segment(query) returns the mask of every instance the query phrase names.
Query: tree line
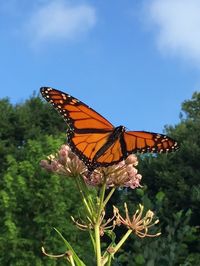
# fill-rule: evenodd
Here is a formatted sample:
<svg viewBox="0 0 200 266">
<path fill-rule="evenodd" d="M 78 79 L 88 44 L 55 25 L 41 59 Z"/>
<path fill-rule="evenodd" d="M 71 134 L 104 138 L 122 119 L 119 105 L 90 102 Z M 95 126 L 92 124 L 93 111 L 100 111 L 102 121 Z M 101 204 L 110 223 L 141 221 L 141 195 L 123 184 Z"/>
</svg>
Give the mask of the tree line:
<svg viewBox="0 0 200 266">
<path fill-rule="evenodd" d="M 57 227 L 71 244 L 76 247 L 76 251 L 92 266 L 91 249 L 87 240 L 87 233 L 79 231 L 73 224 L 69 216 L 73 215 L 77 218 L 77 213 L 82 212 L 82 207 L 79 203 L 79 196 L 72 180 L 49 174 L 41 169 L 40 161 L 56 151 L 66 141 L 65 136 L 66 125 L 62 118 L 46 103 L 38 95 L 34 95 L 23 103 L 12 105 L 8 99 L 0 99 L 0 232 L 0 265 L 20 266 L 25 265 L 42 265 L 55 266 L 66 265 L 66 259 L 48 259 L 42 255 L 41 248 L 43 244 L 52 253 L 65 252 L 62 241 L 52 228 Z M 160 221 L 161 236 L 157 238 L 149 238 L 139 239 L 135 236 L 123 247 L 117 260 L 119 265 L 164 265 L 199 265 L 200 259 L 200 240 L 199 236 L 200 204 L 200 93 L 195 92 L 192 98 L 183 102 L 180 117 L 180 121 L 176 126 L 165 126 L 165 133 L 180 142 L 180 151 L 171 154 L 151 155 L 140 156 L 139 171 L 143 175 L 142 183 L 143 187 L 136 190 L 125 189 L 117 191 L 114 195 L 112 203 L 119 206 L 126 202 L 133 210 L 140 203 L 144 204 L 145 208 L 154 210 Z M 105 235 L 103 241 L 109 241 Z M 117 235 L 123 234 L 119 229 Z"/>
</svg>

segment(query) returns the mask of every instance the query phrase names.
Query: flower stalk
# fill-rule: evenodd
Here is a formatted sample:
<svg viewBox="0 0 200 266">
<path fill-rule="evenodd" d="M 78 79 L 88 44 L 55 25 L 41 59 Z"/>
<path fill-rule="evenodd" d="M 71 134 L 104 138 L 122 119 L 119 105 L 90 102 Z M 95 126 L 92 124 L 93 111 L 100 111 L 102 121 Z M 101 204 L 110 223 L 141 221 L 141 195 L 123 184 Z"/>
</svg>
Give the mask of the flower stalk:
<svg viewBox="0 0 200 266">
<path fill-rule="evenodd" d="M 111 265 L 114 255 L 118 251 L 128 238 L 133 233 L 139 237 L 155 237 L 160 235 L 160 233 L 150 235 L 149 230 L 153 225 L 157 224 L 159 220 L 154 220 L 154 213 L 149 210 L 144 215 L 144 206 L 140 205 L 134 214 L 130 216 L 126 202 L 124 205 L 125 217 L 122 215 L 117 207 L 113 206 L 113 217 L 105 219 L 106 207 L 115 190 L 118 188 L 129 187 L 131 190 L 141 186 L 140 183 L 142 176 L 137 171 L 135 167 L 138 163 L 136 155 L 131 155 L 124 161 L 112 166 L 106 167 L 99 167 L 91 173 L 84 164 L 70 149 L 67 145 L 63 145 L 60 150 L 55 156 L 51 156 L 46 160 L 41 161 L 41 166 L 48 171 L 75 180 L 76 187 L 80 194 L 85 211 L 85 215 L 81 218 L 81 222 L 77 221 L 72 217 L 73 222 L 79 229 L 88 231 L 93 245 L 96 258 L 96 265 L 98 266 Z M 56 258 L 66 257 L 71 266 L 85 266 L 84 262 L 79 257 L 67 241 L 56 228 L 56 230 L 66 244 L 68 250 L 65 254 L 54 255 L 48 254 L 43 247 L 42 250 L 43 254 L 49 257 Z M 101 238 L 105 232 L 109 232 L 113 237 L 116 226 L 125 226 L 128 230 L 117 244 L 114 237 L 111 238 L 112 241 L 107 249 L 103 251 L 101 247 Z M 97 190 L 99 196 L 94 197 L 91 193 L 91 188 Z M 106 189 L 110 189 L 106 197 Z"/>
</svg>

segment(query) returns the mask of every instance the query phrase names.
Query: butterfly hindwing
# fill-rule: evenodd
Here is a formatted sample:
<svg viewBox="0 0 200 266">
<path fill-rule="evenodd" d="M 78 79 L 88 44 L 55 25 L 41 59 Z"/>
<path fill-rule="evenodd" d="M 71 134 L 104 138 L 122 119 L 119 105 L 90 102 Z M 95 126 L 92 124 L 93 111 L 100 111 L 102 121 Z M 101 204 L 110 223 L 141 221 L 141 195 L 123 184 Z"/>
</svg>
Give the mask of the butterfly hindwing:
<svg viewBox="0 0 200 266">
<path fill-rule="evenodd" d="M 98 133 L 84 133 L 86 134 L 80 133 L 76 133 L 72 131 L 68 131 L 68 142 L 73 152 L 79 156 L 84 162 L 88 167 L 90 170 L 95 167 L 96 168 L 97 166 L 104 165 L 95 160 L 94 159 L 94 158 L 100 148 L 106 144 L 108 140 L 111 133 L 112 132 L 108 132 L 102 133 L 104 132 Z"/>
<path fill-rule="evenodd" d="M 176 150 L 178 147 L 176 141 L 165 135 L 150 132 L 142 131 L 128 131 L 124 133 L 124 141 L 126 145 L 126 149 L 128 154 L 139 152 L 142 153 L 148 152 L 161 153 L 170 152 Z"/>
<path fill-rule="evenodd" d="M 96 160 L 100 165 L 104 165 L 104 166 L 108 165 L 112 165 L 117 163 L 121 161 L 124 157 L 123 152 L 122 154 L 122 149 L 120 141 L 120 139 L 117 139 L 111 144 L 112 145 L 108 147 L 104 153 L 99 156 Z"/>
</svg>

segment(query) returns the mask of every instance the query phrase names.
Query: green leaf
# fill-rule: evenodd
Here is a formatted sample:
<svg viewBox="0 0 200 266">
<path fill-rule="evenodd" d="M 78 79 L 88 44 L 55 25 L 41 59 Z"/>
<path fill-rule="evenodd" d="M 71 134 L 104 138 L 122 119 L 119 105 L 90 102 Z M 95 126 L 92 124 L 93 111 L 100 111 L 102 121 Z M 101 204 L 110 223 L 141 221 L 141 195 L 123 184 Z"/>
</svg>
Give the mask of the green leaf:
<svg viewBox="0 0 200 266">
<path fill-rule="evenodd" d="M 63 236 L 55 227 L 54 229 L 59 235 L 62 239 L 67 247 L 72 253 L 73 258 L 77 265 L 78 266 L 86 266 L 83 262 L 78 256 L 72 247 L 69 243 Z"/>
<path fill-rule="evenodd" d="M 156 198 L 159 203 L 161 203 L 165 197 L 165 193 L 163 191 L 159 191 L 156 195 Z"/>
<path fill-rule="evenodd" d="M 135 262 L 140 265 L 143 265 L 145 262 L 145 260 L 142 254 L 139 254 L 135 256 Z"/>
</svg>

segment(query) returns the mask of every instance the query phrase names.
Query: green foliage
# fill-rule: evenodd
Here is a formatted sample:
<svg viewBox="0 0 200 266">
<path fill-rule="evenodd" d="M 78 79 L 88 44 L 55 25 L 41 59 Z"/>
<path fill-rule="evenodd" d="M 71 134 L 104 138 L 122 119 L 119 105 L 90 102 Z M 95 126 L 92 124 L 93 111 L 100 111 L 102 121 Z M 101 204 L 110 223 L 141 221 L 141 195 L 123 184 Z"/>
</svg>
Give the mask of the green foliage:
<svg viewBox="0 0 200 266">
<path fill-rule="evenodd" d="M 199 121 L 200 115 L 200 93 L 194 93 L 192 100 L 185 101 L 182 106 L 183 113 L 181 123 L 174 127 L 166 127 L 166 133 L 177 140 L 180 145 L 180 150 L 173 154 L 163 154 L 155 156 L 148 156 L 142 157 L 139 164 L 140 172 L 143 176 L 143 181 L 144 187 L 136 191 L 130 191 L 122 197 L 122 201 L 126 200 L 128 204 L 135 204 L 135 202 L 142 202 L 147 209 L 151 209 L 155 211 L 160 220 L 162 235 L 155 239 L 142 239 L 135 238 L 134 245 L 132 241 L 124 248 L 125 254 L 121 254 L 121 261 L 128 265 L 199 265 L 200 257 L 200 240 L 199 235 L 200 207 L 200 166 L 199 162 L 200 154 L 200 125 Z"/>
<path fill-rule="evenodd" d="M 1 135 L 0 143 L 2 155 L 1 159 L 0 184 L 0 265 L 8 265 L 13 266 L 20 265 L 67 265 L 64 259 L 59 261 L 45 258 L 41 253 L 41 246 L 45 245 L 46 249 L 51 253 L 65 252 L 63 243 L 59 236 L 54 232 L 53 227 L 58 228 L 70 243 L 75 245 L 76 251 L 83 256 L 90 248 L 85 241 L 87 235 L 80 233 L 72 223 L 70 215 L 77 216 L 82 211 L 79 202 L 79 196 L 76 191 L 74 182 L 65 178 L 48 174 L 40 168 L 40 161 L 50 154 L 55 152 L 65 141 L 63 134 L 58 137 L 59 127 L 64 132 L 63 125 L 53 112 L 37 97 L 33 97 L 22 105 L 12 106 L 8 100 L 2 100 L 0 106 L 2 109 L 0 113 Z"/>
<path fill-rule="evenodd" d="M 8 99 L 0 100 L 0 224 L 0 265 L 30 265 L 43 266 L 66 265 L 66 259 L 55 260 L 44 257 L 41 253 L 41 246 L 44 245 L 48 253 L 62 253 L 66 251 L 62 241 L 52 228 L 56 227 L 74 248 L 76 253 L 87 262 L 87 265 L 94 265 L 90 253 L 91 248 L 86 240 L 88 236 L 85 232 L 78 231 L 71 222 L 70 215 L 77 216 L 82 210 L 73 180 L 49 174 L 41 170 L 40 161 L 50 154 L 55 152 L 60 145 L 65 142 L 65 137 L 61 133 L 65 133 L 65 124 L 58 114 L 38 97 L 32 97 L 24 103 L 13 106 Z M 200 255 L 199 223 L 200 219 L 200 166 L 199 162 L 200 154 L 200 93 L 194 93 L 192 99 L 184 102 L 182 106 L 181 122 L 174 127 L 166 127 L 166 133 L 177 140 L 180 144 L 180 150 L 174 154 L 140 157 L 139 170 L 143 177 L 142 183 L 144 187 L 133 191 L 127 190 L 117 192 L 111 202 L 118 206 L 123 202 L 126 201 L 130 209 L 140 202 L 144 204 L 145 208 L 154 210 L 159 218 L 162 235 L 157 238 L 149 238 L 141 239 L 134 237 L 124 246 L 118 259 L 118 265 L 149 265 L 179 265 L 184 266 L 199 265 Z M 122 233 L 121 228 L 115 238 L 118 238 Z"/>
<path fill-rule="evenodd" d="M 57 135 L 61 132 L 65 132 L 65 125 L 63 121 L 49 105 L 45 103 L 43 103 L 39 97 L 32 97 L 24 103 L 14 106 L 10 104 L 8 99 L 4 99 L 0 100 L 0 166 L 1 164 L 0 173 L 4 172 L 7 167 L 7 161 L 6 156 L 9 154 L 13 154 L 18 158 L 23 157 L 23 150 L 20 150 L 26 142 L 30 139 L 40 139 L 44 134 L 53 135 Z"/>
<path fill-rule="evenodd" d="M 6 172 L 2 177 L 1 183 L 2 183 L 0 194 L 1 226 L 1 230 L 0 245 L 1 253 L 6 255 L 0 257 L 0 265 L 31 265 L 43 265 L 45 260 L 41 255 L 41 247 L 44 243 L 51 251 L 57 252 L 62 250 L 62 243 L 58 237 L 53 233 L 53 227 L 59 228 L 70 242 L 74 243 L 78 242 L 78 238 L 81 238 L 69 217 L 81 211 L 79 204 L 78 195 L 76 192 L 73 180 L 69 180 L 58 176 L 48 174 L 42 171 L 39 164 L 40 160 L 44 157 L 44 153 L 50 153 L 50 150 L 58 148 L 62 141 L 55 140 L 51 137 L 47 136 L 43 136 L 40 142 L 37 140 L 28 140 L 26 144 L 20 149 L 23 149 L 24 159 L 19 161 L 12 155 L 7 156 L 7 161 L 8 167 Z M 65 262 L 55 264 L 55 260 L 46 265 L 65 265 Z"/>
</svg>

